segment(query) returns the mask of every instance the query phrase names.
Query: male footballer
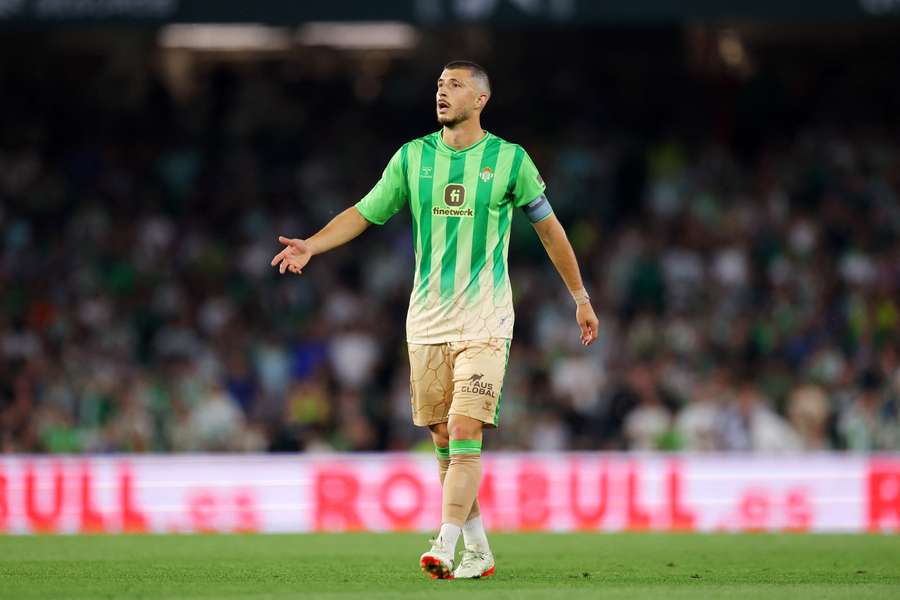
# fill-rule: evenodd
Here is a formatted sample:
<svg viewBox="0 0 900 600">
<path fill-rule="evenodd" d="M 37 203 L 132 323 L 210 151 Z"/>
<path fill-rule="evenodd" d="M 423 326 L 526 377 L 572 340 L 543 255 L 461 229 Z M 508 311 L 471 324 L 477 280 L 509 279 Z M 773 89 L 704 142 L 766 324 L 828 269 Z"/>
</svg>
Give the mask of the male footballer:
<svg viewBox="0 0 900 600">
<path fill-rule="evenodd" d="M 436 114 L 442 130 L 405 143 L 391 158 L 380 180 L 358 204 L 345 210 L 314 235 L 306 239 L 277 238 L 285 247 L 270 261 L 281 272 L 300 274 L 312 257 L 353 240 L 372 224 L 382 225 L 408 203 L 412 216 L 416 263 L 406 327 L 411 374 L 412 417 L 415 424 L 429 428 L 435 445 L 443 491 L 441 532 L 420 559 L 421 570 L 435 578 L 478 578 L 494 574 L 494 562 L 476 500 L 482 472 L 480 459 L 483 429 L 497 427 L 514 319 L 512 296 L 507 265 L 510 225 L 514 209 L 520 209 L 530 221 L 574 300 L 582 344 L 586 346 L 596 341 L 598 321 L 584 287 L 574 252 L 545 195 L 545 184 L 525 149 L 481 129 L 480 116 L 492 93 L 488 76 L 481 66 L 464 60 L 447 63 L 437 81 Z M 464 552 L 454 571 L 456 548 L 460 534 L 464 539 Z"/>
</svg>

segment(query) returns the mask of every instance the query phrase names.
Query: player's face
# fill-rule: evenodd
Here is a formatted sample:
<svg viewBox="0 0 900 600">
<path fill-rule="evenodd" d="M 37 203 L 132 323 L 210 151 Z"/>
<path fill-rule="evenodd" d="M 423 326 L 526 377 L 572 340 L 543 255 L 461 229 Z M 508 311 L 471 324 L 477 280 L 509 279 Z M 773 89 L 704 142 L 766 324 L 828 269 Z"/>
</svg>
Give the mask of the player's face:
<svg viewBox="0 0 900 600">
<path fill-rule="evenodd" d="M 437 82 L 436 103 L 437 121 L 442 125 L 451 127 L 470 118 L 473 112 L 483 104 L 485 93 L 480 90 L 467 69 L 449 69 L 442 72 Z"/>
</svg>

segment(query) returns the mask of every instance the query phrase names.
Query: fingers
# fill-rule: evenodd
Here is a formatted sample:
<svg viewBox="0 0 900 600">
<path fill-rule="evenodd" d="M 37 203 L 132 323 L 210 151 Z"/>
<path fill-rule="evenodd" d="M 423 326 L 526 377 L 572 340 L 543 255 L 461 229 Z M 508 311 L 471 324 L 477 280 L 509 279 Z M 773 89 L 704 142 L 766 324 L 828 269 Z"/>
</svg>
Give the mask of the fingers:
<svg viewBox="0 0 900 600">
<path fill-rule="evenodd" d="M 289 271 L 298 275 L 302 273 L 302 269 L 296 265 L 291 263 L 285 251 L 281 252 L 271 261 L 271 266 L 277 266 L 280 274 L 284 274 Z"/>
<path fill-rule="evenodd" d="M 586 335 L 584 335 L 582 339 L 582 343 L 584 346 L 588 346 L 592 344 L 596 339 L 596 334 L 592 328 L 588 327 Z"/>
<path fill-rule="evenodd" d="M 284 260 L 279 266 L 279 270 L 280 274 L 284 274 L 287 271 L 298 275 L 302 273 L 302 269 L 296 265 L 291 263 L 287 260 Z"/>
<path fill-rule="evenodd" d="M 278 241 L 286 246 L 277 254 L 273 258 L 270 262 L 271 267 L 278 267 L 280 274 L 284 274 L 288 269 L 295 273 L 300 273 L 289 262 L 291 250 L 299 247 L 299 240 L 288 238 L 284 236 L 278 236 Z"/>
<path fill-rule="evenodd" d="M 303 244 L 301 240 L 295 239 L 287 238 L 283 236 L 279 236 L 278 239 L 279 242 L 288 246 L 296 248 L 303 251 Z"/>
<path fill-rule="evenodd" d="M 587 321 L 588 336 L 584 343 L 585 346 L 589 346 L 597 340 L 598 334 L 599 323 L 596 318 L 592 318 Z"/>
<path fill-rule="evenodd" d="M 581 335 L 580 340 L 583 346 L 589 346 L 596 341 L 598 334 L 598 329 L 599 323 L 596 317 L 591 316 L 579 321 L 579 326 L 581 330 Z"/>
<path fill-rule="evenodd" d="M 589 325 L 585 323 L 581 325 L 581 336 L 580 340 L 583 346 L 587 346 L 591 341 L 593 334 Z"/>
<path fill-rule="evenodd" d="M 270 263 L 273 267 L 277 265 L 279 261 L 283 260 L 286 256 L 286 254 L 287 250 L 283 250 L 276 255 L 275 256 Z"/>
<path fill-rule="evenodd" d="M 298 275 L 302 273 L 302 268 L 290 262 L 292 257 L 298 256 L 303 257 L 308 250 L 303 241 L 298 239 L 293 239 L 282 236 L 278 236 L 278 241 L 286 246 L 282 251 L 275 255 L 269 264 L 273 267 L 278 267 L 280 274 L 284 274 L 289 271 Z"/>
</svg>

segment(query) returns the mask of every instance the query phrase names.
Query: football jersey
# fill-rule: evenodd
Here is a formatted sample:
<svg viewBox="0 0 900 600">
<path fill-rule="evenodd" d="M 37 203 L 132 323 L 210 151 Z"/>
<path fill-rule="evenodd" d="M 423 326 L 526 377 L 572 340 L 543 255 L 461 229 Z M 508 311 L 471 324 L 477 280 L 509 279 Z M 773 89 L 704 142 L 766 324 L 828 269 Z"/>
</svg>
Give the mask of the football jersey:
<svg viewBox="0 0 900 600">
<path fill-rule="evenodd" d="M 513 304 L 507 265 L 510 225 L 514 209 L 524 207 L 544 193 L 545 185 L 531 159 L 522 147 L 486 132 L 480 140 L 467 148 L 457 150 L 445 144 L 439 131 L 405 144 L 394 154 L 376 185 L 355 207 L 370 222 L 381 225 L 408 204 L 412 217 L 415 252 L 415 272 L 407 319 L 407 342 L 429 344 L 491 338 L 511 338 L 514 324 Z"/>
</svg>

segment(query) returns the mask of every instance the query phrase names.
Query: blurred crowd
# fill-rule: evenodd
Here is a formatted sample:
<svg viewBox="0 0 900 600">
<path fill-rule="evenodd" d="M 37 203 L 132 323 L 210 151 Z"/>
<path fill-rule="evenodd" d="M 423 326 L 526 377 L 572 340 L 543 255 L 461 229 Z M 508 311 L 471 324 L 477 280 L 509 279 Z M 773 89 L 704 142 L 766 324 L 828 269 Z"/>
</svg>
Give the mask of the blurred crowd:
<svg viewBox="0 0 900 600">
<path fill-rule="evenodd" d="M 302 276 L 280 276 L 269 267 L 278 234 L 307 237 L 368 190 L 397 146 L 434 129 L 432 95 L 439 61 L 392 64 L 367 79 L 347 67 L 287 68 L 270 64 L 210 68 L 197 74 L 194 91 L 181 97 L 149 66 L 136 76 L 56 57 L 67 68 L 44 71 L 0 65 L 0 376 L 0 452 L 338 451 L 398 450 L 431 444 L 411 423 L 404 326 L 413 262 L 409 217 L 403 213 L 343 248 L 314 259 Z M 572 87 L 579 72 L 562 70 L 544 91 L 529 90 L 497 59 L 495 98 L 482 119 L 488 130 L 527 147 L 548 184 L 548 197 L 568 232 L 601 321 L 599 343 L 581 348 L 571 300 L 523 215 L 515 216 L 509 265 L 518 312 L 498 431 L 485 436 L 489 449 L 601 449 L 782 452 L 844 449 L 861 452 L 900 450 L 900 137 L 892 124 L 821 115 L 775 131 L 723 126 L 723 114 L 657 115 L 671 127 L 615 127 L 615 101 Z M 739 107 L 763 89 L 749 81 L 725 104 Z M 695 106 L 687 92 L 669 96 L 674 105 Z M 661 78 L 658 91 L 693 87 Z M 763 114 L 780 128 L 791 113 Z M 649 111 L 646 97 L 633 110 Z M 581 109 L 558 112 L 566 102 Z"/>
</svg>

